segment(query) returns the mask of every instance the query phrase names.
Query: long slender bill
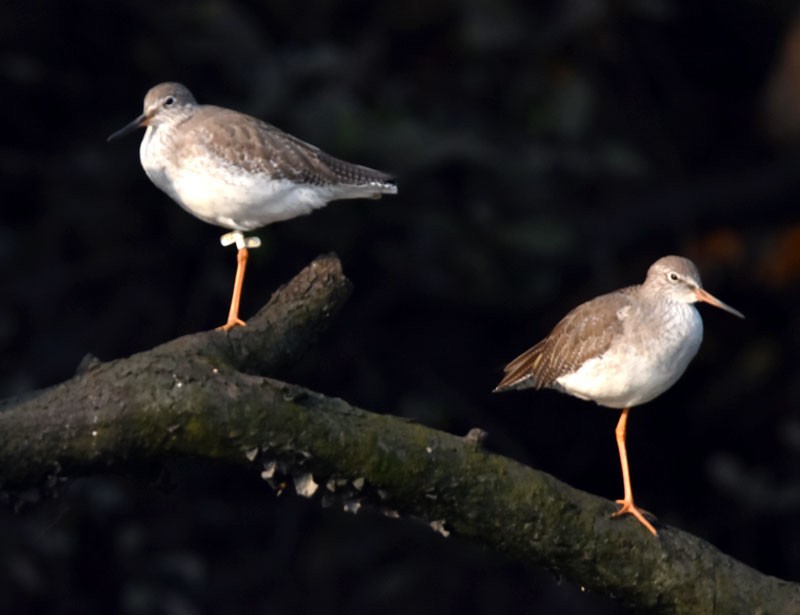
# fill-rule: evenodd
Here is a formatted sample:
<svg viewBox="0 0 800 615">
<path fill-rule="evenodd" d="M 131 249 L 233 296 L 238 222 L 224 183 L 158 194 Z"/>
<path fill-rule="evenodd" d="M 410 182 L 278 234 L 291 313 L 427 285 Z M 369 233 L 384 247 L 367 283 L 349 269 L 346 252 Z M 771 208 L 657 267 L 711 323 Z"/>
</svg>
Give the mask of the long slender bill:
<svg viewBox="0 0 800 615">
<path fill-rule="evenodd" d="M 127 135 L 146 124 L 147 120 L 149 119 L 147 115 L 143 114 L 119 130 L 110 135 L 106 140 L 109 142 Z"/>
<path fill-rule="evenodd" d="M 732 314 L 741 318 L 746 318 L 742 313 L 723 302 L 718 299 L 703 289 L 699 288 L 695 290 L 695 294 L 698 300 L 709 304 L 724 310 Z"/>
</svg>

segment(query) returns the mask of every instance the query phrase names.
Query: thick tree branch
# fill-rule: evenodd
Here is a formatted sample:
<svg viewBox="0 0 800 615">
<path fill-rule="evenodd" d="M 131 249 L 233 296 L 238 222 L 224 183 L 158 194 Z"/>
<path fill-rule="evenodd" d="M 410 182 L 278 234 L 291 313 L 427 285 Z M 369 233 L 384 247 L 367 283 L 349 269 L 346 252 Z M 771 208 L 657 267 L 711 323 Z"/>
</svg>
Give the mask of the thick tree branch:
<svg viewBox="0 0 800 615">
<path fill-rule="evenodd" d="M 0 478 L 6 484 L 33 484 L 47 474 L 74 466 L 84 468 L 88 462 L 108 464 L 127 459 L 157 457 L 168 449 L 163 429 L 176 430 L 199 427 L 206 419 L 213 420 L 214 412 L 193 398 L 197 386 L 221 385 L 228 399 L 219 403 L 223 413 L 235 395 L 233 374 L 245 376 L 247 372 L 270 373 L 293 362 L 328 325 L 332 317 L 349 297 L 351 286 L 341 271 L 341 264 L 336 256 L 325 256 L 315 260 L 286 285 L 275 292 L 266 306 L 250 319 L 246 327 L 238 327 L 227 333 L 216 330 L 185 336 L 128 358 L 94 365 L 60 385 L 3 403 L 0 416 Z M 210 452 L 197 450 L 201 456 Z M 182 419 L 194 416 L 185 424 Z"/>
<path fill-rule="evenodd" d="M 609 515 L 616 507 L 609 501 L 578 491 L 543 473 L 482 449 L 478 443 L 390 416 L 370 413 L 334 399 L 252 373 L 267 373 L 292 360 L 315 338 L 348 296 L 350 287 L 334 256 L 316 260 L 275 295 L 247 327 L 227 334 L 215 331 L 185 337 L 126 359 L 105 363 L 0 412 L 0 466 L 5 487 L 41 486 L 47 477 L 87 473 L 98 466 L 156 460 L 175 455 L 220 459 L 254 469 L 272 482 L 291 476 L 302 494 L 319 493 L 346 502 L 352 510 L 360 500 L 394 509 L 402 515 L 424 518 L 442 533 L 452 532 L 527 563 L 540 564 L 582 585 L 656 613 L 800 613 L 800 586 L 758 573 L 689 534 L 661 525 L 656 539 L 631 519 L 611 520 Z"/>
</svg>

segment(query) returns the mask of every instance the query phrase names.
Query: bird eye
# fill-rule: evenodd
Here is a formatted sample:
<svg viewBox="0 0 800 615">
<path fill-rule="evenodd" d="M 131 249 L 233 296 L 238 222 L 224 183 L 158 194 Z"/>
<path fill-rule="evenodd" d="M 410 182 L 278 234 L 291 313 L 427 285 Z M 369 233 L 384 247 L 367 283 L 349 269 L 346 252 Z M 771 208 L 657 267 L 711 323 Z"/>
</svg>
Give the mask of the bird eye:
<svg viewBox="0 0 800 615">
<path fill-rule="evenodd" d="M 676 272 L 672 271 L 667 274 L 667 276 L 668 280 L 672 282 L 676 282 L 679 280 L 679 276 Z"/>
<path fill-rule="evenodd" d="M 165 98 L 164 102 L 164 106 L 167 107 L 172 106 L 175 102 L 175 97 L 173 96 L 169 96 Z"/>
</svg>

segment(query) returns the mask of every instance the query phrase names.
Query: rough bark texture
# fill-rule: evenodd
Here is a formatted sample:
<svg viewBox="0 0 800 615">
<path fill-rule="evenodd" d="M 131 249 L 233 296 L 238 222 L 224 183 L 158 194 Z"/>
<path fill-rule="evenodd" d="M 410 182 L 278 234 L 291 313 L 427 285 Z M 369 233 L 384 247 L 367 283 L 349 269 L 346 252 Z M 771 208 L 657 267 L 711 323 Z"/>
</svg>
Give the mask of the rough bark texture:
<svg viewBox="0 0 800 615">
<path fill-rule="evenodd" d="M 247 326 L 228 333 L 214 331 L 184 337 L 131 357 L 91 367 L 67 382 L 21 400 L 8 401 L 0 414 L 0 473 L 7 488 L 44 486 L 55 478 L 88 473 L 102 465 L 135 472 L 136 464 L 178 455 L 225 460 L 259 472 L 275 486 L 292 477 L 298 492 L 339 502 L 356 511 L 361 502 L 394 509 L 401 515 L 423 518 L 444 535 L 450 532 L 532 564 L 542 565 L 579 584 L 654 613 L 759 613 L 792 614 L 800 612 L 800 586 L 761 574 L 723 554 L 704 541 L 673 528 L 661 526 L 656 539 L 632 519 L 610 520 L 613 503 L 572 488 L 547 475 L 485 450 L 473 439 L 454 436 L 394 417 L 371 413 L 304 389 L 259 376 L 293 360 L 327 324 L 349 295 L 350 287 L 335 256 L 317 259 L 277 293 Z"/>
</svg>

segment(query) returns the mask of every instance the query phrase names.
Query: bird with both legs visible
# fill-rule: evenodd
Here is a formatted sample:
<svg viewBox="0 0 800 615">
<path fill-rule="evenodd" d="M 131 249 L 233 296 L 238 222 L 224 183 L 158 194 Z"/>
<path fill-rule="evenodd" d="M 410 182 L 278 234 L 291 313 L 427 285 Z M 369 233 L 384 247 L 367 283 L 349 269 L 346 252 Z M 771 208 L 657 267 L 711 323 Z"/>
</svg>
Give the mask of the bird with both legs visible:
<svg viewBox="0 0 800 615">
<path fill-rule="evenodd" d="M 697 352 L 702 341 L 703 323 L 694 303 L 705 302 L 743 318 L 742 314 L 713 296 L 702 288 L 699 272 L 690 260 L 677 256 L 666 256 L 656 261 L 649 269 L 644 284 L 628 287 L 600 296 L 580 305 L 565 316 L 547 337 L 505 366 L 505 375 L 494 392 L 531 388 L 551 388 L 600 405 L 623 410 L 615 430 L 623 477 L 624 495 L 613 518 L 630 513 L 655 536 L 657 531 L 634 502 L 625 443 L 629 409 L 654 399 L 675 384 Z"/>
<path fill-rule="evenodd" d="M 397 194 L 397 187 L 390 174 L 343 161 L 259 119 L 225 108 L 209 105 L 199 105 L 190 91 L 180 83 L 156 84 L 145 96 L 143 114 L 109 137 L 110 141 L 126 135 L 141 127 L 147 128 L 140 146 L 140 161 L 149 179 L 188 212 L 208 223 L 231 230 L 220 238 L 223 245 L 237 244 L 238 252 L 234 288 L 227 322 L 220 329 L 227 330 L 245 323 L 238 316 L 248 250 L 260 246 L 258 237 L 243 234 L 271 224 L 310 213 L 334 200 L 364 198 L 376 199 L 385 194 Z"/>
</svg>

